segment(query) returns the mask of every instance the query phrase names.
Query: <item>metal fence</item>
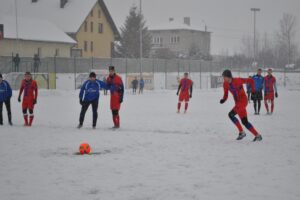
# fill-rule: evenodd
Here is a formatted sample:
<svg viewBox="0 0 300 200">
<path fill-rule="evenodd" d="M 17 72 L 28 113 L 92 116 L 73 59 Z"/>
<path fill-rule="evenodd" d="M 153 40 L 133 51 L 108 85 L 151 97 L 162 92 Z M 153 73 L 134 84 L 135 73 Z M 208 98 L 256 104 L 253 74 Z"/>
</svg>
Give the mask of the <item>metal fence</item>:
<svg viewBox="0 0 300 200">
<path fill-rule="evenodd" d="M 174 59 L 169 60 L 146 58 L 142 59 L 142 65 L 140 65 L 140 59 L 114 58 L 107 59 L 91 58 L 83 58 L 75 57 L 71 58 L 52 57 L 42 58 L 39 65 L 38 70 L 39 73 L 45 73 L 54 74 L 55 80 L 59 74 L 72 74 L 76 86 L 76 77 L 83 73 L 88 73 L 92 70 L 106 70 L 110 64 L 116 67 L 117 72 L 123 75 L 125 79 L 128 74 L 137 74 L 137 77 L 141 72 L 144 74 L 153 74 L 155 85 L 154 83 L 154 88 L 165 89 L 173 89 L 175 84 L 177 86 L 177 79 L 185 72 L 189 72 L 194 81 L 196 88 L 212 88 L 211 77 L 214 75 L 220 75 L 225 68 L 228 68 L 235 72 L 236 76 L 246 76 L 255 73 L 256 69 L 249 65 L 247 66 L 237 67 L 227 66 L 221 62 L 213 61 L 196 60 Z M 8 74 L 15 71 L 15 63 L 12 61 L 12 57 L 0 57 L 0 73 Z M 295 75 L 291 75 L 299 72 L 295 71 L 287 71 L 279 69 L 276 69 L 281 85 L 292 84 Z M 19 68 L 18 72 L 33 71 L 34 69 L 34 62 L 33 58 L 25 58 L 23 56 L 20 60 Z"/>
</svg>

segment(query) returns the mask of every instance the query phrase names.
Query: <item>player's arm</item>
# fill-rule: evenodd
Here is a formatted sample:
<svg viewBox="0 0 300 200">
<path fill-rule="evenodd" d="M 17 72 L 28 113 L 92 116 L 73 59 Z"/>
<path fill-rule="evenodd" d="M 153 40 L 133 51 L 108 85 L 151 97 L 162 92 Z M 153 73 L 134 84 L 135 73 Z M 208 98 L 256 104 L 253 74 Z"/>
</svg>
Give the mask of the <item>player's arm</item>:
<svg viewBox="0 0 300 200">
<path fill-rule="evenodd" d="M 7 82 L 5 82 L 7 86 L 7 90 L 8 98 L 10 99 L 12 96 L 12 89 L 9 83 Z"/>
<path fill-rule="evenodd" d="M 274 87 L 275 93 L 275 97 L 278 98 L 278 94 L 277 87 L 276 79 L 274 77 Z"/>
<path fill-rule="evenodd" d="M 21 86 L 19 92 L 18 101 L 21 102 L 21 97 L 24 90 L 24 84 L 22 80 Z"/>
<path fill-rule="evenodd" d="M 225 103 L 228 98 L 228 95 L 229 89 L 227 85 L 226 86 L 224 82 L 223 87 L 224 93 L 223 97 L 220 101 L 221 104 Z"/>
<path fill-rule="evenodd" d="M 36 82 L 35 83 L 34 96 L 34 104 L 38 103 L 37 102 L 38 94 L 38 86 Z"/>
<path fill-rule="evenodd" d="M 100 86 L 100 89 L 108 89 L 108 86 L 107 85 L 104 81 L 98 80 L 97 81 Z"/>
<path fill-rule="evenodd" d="M 82 106 L 84 94 L 87 83 L 87 82 L 88 81 L 84 82 L 85 83 L 81 86 L 79 96 L 79 101 Z"/>
<path fill-rule="evenodd" d="M 179 95 L 179 92 L 182 86 L 181 83 L 180 83 L 178 87 L 177 93 L 175 94 Z"/>
<path fill-rule="evenodd" d="M 120 80 L 121 82 L 120 89 L 119 87 L 120 97 L 120 103 L 124 102 L 123 101 L 124 96 L 124 92 L 125 88 L 124 90 L 124 85 L 122 80 Z"/>
<path fill-rule="evenodd" d="M 190 98 L 192 98 L 193 88 L 193 82 L 190 87 Z"/>
<path fill-rule="evenodd" d="M 255 84 L 253 79 L 251 78 L 241 78 L 242 83 L 245 84 L 249 84 L 251 88 L 251 92 L 254 93 L 255 91 Z"/>
</svg>

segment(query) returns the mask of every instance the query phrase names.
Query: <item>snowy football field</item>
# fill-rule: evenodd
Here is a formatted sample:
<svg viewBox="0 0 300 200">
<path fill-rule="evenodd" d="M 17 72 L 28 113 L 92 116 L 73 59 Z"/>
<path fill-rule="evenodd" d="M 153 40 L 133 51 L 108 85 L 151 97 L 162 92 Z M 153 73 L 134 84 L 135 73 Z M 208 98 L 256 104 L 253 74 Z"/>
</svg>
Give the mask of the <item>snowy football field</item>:
<svg viewBox="0 0 300 200">
<path fill-rule="evenodd" d="M 262 116 L 254 116 L 252 104 L 248 106 L 249 119 L 265 139 L 260 143 L 252 143 L 253 136 L 249 133 L 243 141 L 236 142 L 237 131 L 227 116 L 233 104 L 232 98 L 224 105 L 219 105 L 219 100 L 222 96 L 222 90 L 195 90 L 188 114 L 176 114 L 177 98 L 174 91 L 160 91 L 146 92 L 144 96 L 126 94 L 121 112 L 121 130 L 111 131 L 112 123 L 109 107 L 109 96 L 100 98 L 98 127 L 95 131 L 91 127 L 91 110 L 88 111 L 83 129 L 79 130 L 75 128 L 78 122 L 80 108 L 78 100 L 78 91 L 41 91 L 36 109 L 36 116 L 33 128 L 24 128 L 20 104 L 16 101 L 16 92 L 12 104 L 14 127 L 0 127 L 0 200 L 79 200 L 83 199 L 102 200 L 186 200 L 194 199 L 217 200 L 300 200 L 300 134 L 299 113 L 300 91 L 289 91 L 281 88 L 273 116 L 267 116 L 262 106 Z M 92 148 L 92 154 L 83 156 L 75 155 L 81 142 L 88 142 Z M 4 117 L 6 123 L 6 111 Z"/>
</svg>

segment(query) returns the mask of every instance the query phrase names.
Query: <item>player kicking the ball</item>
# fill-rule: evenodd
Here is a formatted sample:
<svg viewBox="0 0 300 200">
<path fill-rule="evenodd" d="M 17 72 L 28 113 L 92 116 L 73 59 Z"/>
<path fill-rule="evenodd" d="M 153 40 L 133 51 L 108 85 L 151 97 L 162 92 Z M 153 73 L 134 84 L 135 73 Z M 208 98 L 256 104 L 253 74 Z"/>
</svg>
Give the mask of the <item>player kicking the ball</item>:
<svg viewBox="0 0 300 200">
<path fill-rule="evenodd" d="M 110 106 L 111 108 L 114 125 L 113 129 L 114 128 L 116 129 L 120 128 L 120 119 L 119 112 L 121 105 L 123 101 L 124 93 L 124 87 L 123 82 L 120 76 L 115 73 L 115 68 L 114 66 L 110 66 L 109 69 L 109 75 L 106 82 L 107 86 L 110 90 L 111 97 Z"/>
<path fill-rule="evenodd" d="M 239 135 L 237 139 L 238 140 L 242 140 L 246 135 L 239 121 L 235 116 L 237 115 L 241 118 L 242 123 L 255 137 L 253 141 L 255 142 L 257 141 L 261 141 L 262 137 L 256 130 L 248 120 L 246 106 L 247 108 L 248 100 L 246 94 L 243 87 L 243 84 L 250 84 L 252 89 L 252 93 L 254 93 L 255 89 L 254 88 L 254 83 L 253 79 L 249 78 L 245 79 L 246 78 L 233 78 L 232 74 L 230 70 L 225 70 L 222 75 L 224 79 L 223 87 L 224 89 L 224 94 L 223 99 L 219 100 L 221 104 L 225 103 L 228 97 L 228 92 L 231 91 L 229 92 L 233 95 L 235 102 L 235 106 L 229 113 L 229 117 L 238 129 L 239 131 Z"/>
<path fill-rule="evenodd" d="M 188 78 L 188 73 L 184 73 L 184 78 L 181 79 L 179 85 L 177 93 L 177 97 L 179 94 L 179 99 L 177 107 L 177 113 L 180 113 L 181 104 L 184 100 L 185 102 L 185 109 L 184 113 L 186 113 L 188 108 L 188 104 L 191 97 L 192 99 L 193 84 L 192 80 Z"/>
<path fill-rule="evenodd" d="M 26 72 L 25 75 L 24 80 L 22 81 L 18 99 L 19 102 L 21 102 L 21 97 L 23 93 L 23 95 L 22 108 L 25 122 L 24 126 L 31 126 L 34 118 L 34 107 L 37 102 L 38 91 L 38 87 L 36 81 L 31 79 L 33 78 L 32 77 L 30 72 Z M 28 110 L 29 112 L 29 120 L 28 117 Z"/>
</svg>

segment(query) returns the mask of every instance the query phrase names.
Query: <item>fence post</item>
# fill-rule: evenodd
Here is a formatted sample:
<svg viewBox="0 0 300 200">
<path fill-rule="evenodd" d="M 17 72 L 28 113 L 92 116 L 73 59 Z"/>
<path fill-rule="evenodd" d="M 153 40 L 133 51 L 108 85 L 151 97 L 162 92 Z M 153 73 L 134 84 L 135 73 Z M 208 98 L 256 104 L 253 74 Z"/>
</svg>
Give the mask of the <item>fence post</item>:
<svg viewBox="0 0 300 200">
<path fill-rule="evenodd" d="M 76 91 L 76 70 L 77 70 L 76 67 L 76 58 L 74 55 L 74 85 L 75 87 L 74 87 Z"/>
<path fill-rule="evenodd" d="M 178 69 L 178 78 L 180 75 L 180 61 L 181 60 L 177 59 Z"/>
<path fill-rule="evenodd" d="M 200 81 L 200 89 L 202 89 L 202 69 L 201 60 L 199 60 L 199 67 Z"/>
<path fill-rule="evenodd" d="M 125 79 L 126 87 L 127 87 L 128 82 L 127 81 L 128 67 L 128 60 L 126 56 L 125 63 L 125 77 L 126 81 Z"/>
<path fill-rule="evenodd" d="M 57 89 L 56 81 L 57 79 L 57 66 L 56 55 L 54 58 L 54 71 L 55 81 L 54 85 L 55 83 L 54 88 Z"/>
<path fill-rule="evenodd" d="M 165 70 L 165 89 L 167 89 L 167 61 L 165 58 L 164 62 Z"/>
</svg>

